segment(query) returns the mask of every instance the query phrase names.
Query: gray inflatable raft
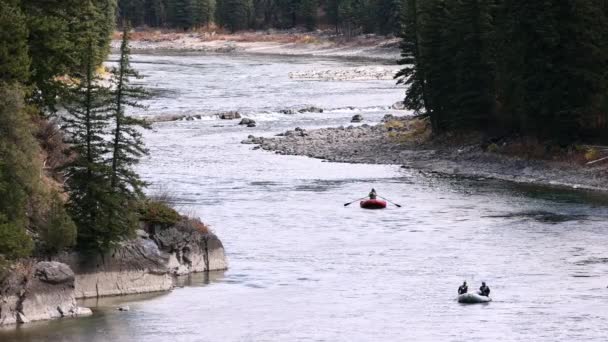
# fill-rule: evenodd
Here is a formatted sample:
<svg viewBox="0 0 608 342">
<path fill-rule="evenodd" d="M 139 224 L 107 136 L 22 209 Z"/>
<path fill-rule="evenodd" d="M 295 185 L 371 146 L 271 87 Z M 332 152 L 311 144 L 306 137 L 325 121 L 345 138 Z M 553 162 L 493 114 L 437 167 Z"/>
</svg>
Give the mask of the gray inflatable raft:
<svg viewBox="0 0 608 342">
<path fill-rule="evenodd" d="M 484 296 L 474 293 L 467 293 L 458 296 L 458 302 L 461 303 L 468 304 L 487 303 L 492 301 L 491 297 Z"/>
</svg>

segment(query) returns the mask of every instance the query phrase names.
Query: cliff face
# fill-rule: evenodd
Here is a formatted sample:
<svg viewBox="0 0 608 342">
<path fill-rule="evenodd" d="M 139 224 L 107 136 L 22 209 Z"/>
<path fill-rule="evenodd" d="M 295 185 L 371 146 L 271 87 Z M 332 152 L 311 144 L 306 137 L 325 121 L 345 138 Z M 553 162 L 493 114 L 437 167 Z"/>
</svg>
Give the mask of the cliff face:
<svg viewBox="0 0 608 342">
<path fill-rule="evenodd" d="M 124 243 L 113 251 L 104 255 L 85 255 L 74 253 L 64 256 L 59 259 L 67 264 L 75 271 L 75 292 L 77 298 L 83 298 L 132 294 L 170 290 L 173 285 L 172 278 L 168 271 L 167 264 L 170 256 L 160 251 L 157 245 L 152 240 L 141 237 Z"/>
<path fill-rule="evenodd" d="M 20 323 L 64 317 L 74 317 L 92 314 L 89 309 L 78 307 L 74 289 L 75 275 L 67 265 L 57 262 L 40 262 L 26 261 L 15 266 L 8 277 L 3 283 L 0 293 L 0 325 Z"/>
<path fill-rule="evenodd" d="M 200 232 L 187 225 L 178 225 L 152 234 L 141 230 L 137 232 L 138 237 L 124 243 L 111 252 L 103 255 L 84 255 L 73 252 L 59 256 L 56 261 L 50 262 L 25 261 L 13 267 L 7 279 L 0 283 L 0 325 L 12 324 L 66 317 L 73 317 L 92 314 L 90 309 L 78 307 L 76 299 L 94 297 L 135 294 L 171 290 L 174 285 L 174 276 L 192 273 L 227 269 L 227 263 L 222 242 L 213 234 Z"/>
<path fill-rule="evenodd" d="M 227 269 L 227 263 L 222 243 L 214 234 L 202 234 L 196 231 L 174 227 L 149 235 L 143 231 L 138 231 L 138 238 L 127 242 L 113 251 L 102 256 L 85 256 L 74 253 L 59 259 L 71 267 L 75 274 L 75 287 L 76 298 L 83 298 L 135 294 L 170 290 L 173 286 L 173 276 L 199 272 Z"/>
</svg>

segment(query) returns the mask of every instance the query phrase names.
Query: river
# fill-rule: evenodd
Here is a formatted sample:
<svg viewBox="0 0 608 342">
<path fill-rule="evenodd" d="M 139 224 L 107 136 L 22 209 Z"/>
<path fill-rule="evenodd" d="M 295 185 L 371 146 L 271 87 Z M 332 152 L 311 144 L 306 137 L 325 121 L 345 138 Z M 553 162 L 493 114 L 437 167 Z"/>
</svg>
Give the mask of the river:
<svg viewBox="0 0 608 342">
<path fill-rule="evenodd" d="M 234 109 L 257 121 L 257 128 L 239 127 L 236 122 L 207 117 L 201 120 L 158 123 L 144 135 L 151 152 L 139 168 L 145 179 L 153 184 L 149 192 L 169 192 L 182 212 L 202 217 L 224 241 L 231 269 L 179 279 L 183 286 L 169 293 L 85 301 L 95 311 L 93 317 L 36 323 L 0 331 L 0 341 L 380 341 L 602 341 L 608 336 L 608 199 L 603 195 L 524 186 L 489 180 L 428 176 L 398 166 L 337 164 L 303 157 L 281 156 L 240 144 L 249 134 L 270 136 L 297 126 L 307 128 L 348 125 L 353 114 L 362 114 L 368 123 L 376 123 L 387 113 L 402 114 L 386 108 L 403 96 L 403 90 L 390 81 L 298 81 L 287 78 L 289 72 L 350 66 L 368 66 L 379 62 L 317 58 L 183 54 L 134 54 L 134 65 L 146 77 L 142 82 L 156 93 L 144 115 L 205 114 Z M 492 289 L 493 302 L 482 305 L 461 305 L 456 302 L 456 289 L 466 279 L 473 290 L 485 280 Z M 371 187 L 404 207 L 377 211 L 363 211 L 355 204 L 344 208 L 343 203 L 365 196 Z M 328 109 L 324 113 L 278 114 L 280 109 L 312 105 Z M 117 305 L 130 305 L 129 312 L 116 311 Z"/>
</svg>

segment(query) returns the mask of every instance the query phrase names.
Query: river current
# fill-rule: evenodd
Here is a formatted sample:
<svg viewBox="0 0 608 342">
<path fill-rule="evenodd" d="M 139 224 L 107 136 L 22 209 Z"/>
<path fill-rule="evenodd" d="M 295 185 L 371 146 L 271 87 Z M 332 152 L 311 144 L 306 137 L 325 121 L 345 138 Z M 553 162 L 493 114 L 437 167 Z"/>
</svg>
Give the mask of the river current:
<svg viewBox="0 0 608 342">
<path fill-rule="evenodd" d="M 288 72 L 341 67 L 369 67 L 379 62 L 315 58 L 184 54 L 134 54 L 134 66 L 146 77 L 141 81 L 156 93 L 144 115 L 204 114 L 235 109 L 257 121 L 259 127 L 247 128 L 209 116 L 200 120 L 157 123 L 144 135 L 151 153 L 138 168 L 147 182 L 153 183 L 148 192 L 169 192 L 182 212 L 197 216 L 210 225 L 224 242 L 231 269 L 179 279 L 182 286 L 168 293 L 85 301 L 96 313 L 91 317 L 38 323 L 0 331 L 0 341 L 396 341 L 604 341 L 608 335 L 608 199 L 602 195 L 518 185 L 488 180 L 429 176 L 394 165 L 359 165 L 330 163 L 304 157 L 282 156 L 240 144 L 249 134 L 270 136 L 289 129 L 348 125 L 353 114 L 362 114 L 368 123 L 378 123 L 385 114 L 407 115 L 387 108 L 403 97 L 403 90 L 391 81 L 305 81 L 289 79 Z M 456 289 L 466 279 L 472 291 L 485 280 L 492 289 L 493 302 L 481 305 L 463 305 L 456 303 Z M 343 204 L 364 196 L 372 188 L 404 207 L 377 211 L 362 211 L 356 203 L 345 208 Z M 327 109 L 324 113 L 280 114 L 279 109 L 313 105 Z M 117 305 L 130 305 L 129 312 L 116 311 Z"/>
</svg>

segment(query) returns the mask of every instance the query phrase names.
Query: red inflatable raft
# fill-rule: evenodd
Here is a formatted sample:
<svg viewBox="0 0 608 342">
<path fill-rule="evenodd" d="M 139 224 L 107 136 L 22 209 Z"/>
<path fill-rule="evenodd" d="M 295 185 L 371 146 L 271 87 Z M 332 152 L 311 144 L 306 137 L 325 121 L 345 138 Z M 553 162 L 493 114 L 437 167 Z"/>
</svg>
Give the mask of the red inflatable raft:
<svg viewBox="0 0 608 342">
<path fill-rule="evenodd" d="M 360 204 L 361 208 L 368 209 L 382 209 L 386 208 L 387 204 L 387 202 L 382 200 L 374 199 L 368 199 L 370 200 L 361 201 Z"/>
</svg>

